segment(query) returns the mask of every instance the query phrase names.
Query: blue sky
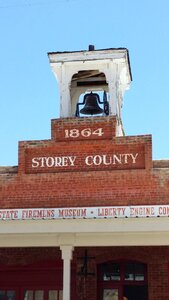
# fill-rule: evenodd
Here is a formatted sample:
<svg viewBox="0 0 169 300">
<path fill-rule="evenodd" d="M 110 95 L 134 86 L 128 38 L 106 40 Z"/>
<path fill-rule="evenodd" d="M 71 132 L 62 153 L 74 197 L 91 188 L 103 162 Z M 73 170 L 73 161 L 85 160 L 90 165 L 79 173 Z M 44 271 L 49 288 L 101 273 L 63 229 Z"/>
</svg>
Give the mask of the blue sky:
<svg viewBox="0 0 169 300">
<path fill-rule="evenodd" d="M 169 91 L 169 0 L 144 0 L 140 1 L 130 0 L 31 0 L 0 0 L 0 122 L 0 139 L 1 143 L 0 154 L 0 166 L 18 165 L 18 141 L 46 139 L 50 139 L 50 119 L 59 117 L 59 93 L 57 84 L 49 65 L 47 52 L 86 50 L 89 44 L 94 44 L 96 49 L 126 47 L 129 51 L 133 81 L 129 90 L 125 94 L 122 114 L 124 127 L 126 135 L 152 134 L 153 140 L 153 159 L 169 159 Z"/>
</svg>

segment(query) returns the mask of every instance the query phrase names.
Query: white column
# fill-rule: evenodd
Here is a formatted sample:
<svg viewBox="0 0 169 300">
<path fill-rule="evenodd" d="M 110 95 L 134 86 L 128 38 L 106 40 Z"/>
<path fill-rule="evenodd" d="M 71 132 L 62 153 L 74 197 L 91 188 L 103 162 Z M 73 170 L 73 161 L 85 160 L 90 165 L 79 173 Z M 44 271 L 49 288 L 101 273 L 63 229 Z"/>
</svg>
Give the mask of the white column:
<svg viewBox="0 0 169 300">
<path fill-rule="evenodd" d="M 63 266 L 63 300 L 70 300 L 70 288 L 71 270 L 71 261 L 72 257 L 73 247 L 69 245 L 64 245 L 66 246 L 60 246 L 61 252 L 62 252 Z"/>
<path fill-rule="evenodd" d="M 107 79 L 108 83 L 109 95 L 110 115 L 118 115 L 117 106 L 118 99 L 117 98 L 117 70 L 118 72 L 116 63 L 111 62 L 109 66 L 108 78 Z"/>
</svg>

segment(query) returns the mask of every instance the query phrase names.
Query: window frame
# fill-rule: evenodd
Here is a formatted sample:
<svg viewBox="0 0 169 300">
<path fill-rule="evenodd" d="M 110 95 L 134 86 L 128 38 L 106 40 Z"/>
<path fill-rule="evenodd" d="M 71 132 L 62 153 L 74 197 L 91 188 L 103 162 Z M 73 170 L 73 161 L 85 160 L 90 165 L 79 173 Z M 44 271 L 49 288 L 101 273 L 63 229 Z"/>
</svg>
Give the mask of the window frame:
<svg viewBox="0 0 169 300">
<path fill-rule="evenodd" d="M 110 261 L 104 262 L 98 265 L 98 282 L 100 285 L 109 286 L 110 284 L 121 285 L 143 285 L 147 284 L 147 265 L 144 263 L 139 261 L 133 260 L 114 260 Z M 115 264 L 119 264 L 120 274 L 120 280 L 103 280 L 103 274 L 102 267 L 104 264 L 108 266 L 114 263 Z M 130 263 L 134 265 L 132 266 L 140 264 L 143 268 L 144 272 L 143 271 L 144 276 L 144 280 L 136 280 L 135 277 L 137 273 L 136 274 L 136 269 L 134 273 L 134 278 L 133 280 L 129 280 L 125 279 L 125 267 Z"/>
</svg>

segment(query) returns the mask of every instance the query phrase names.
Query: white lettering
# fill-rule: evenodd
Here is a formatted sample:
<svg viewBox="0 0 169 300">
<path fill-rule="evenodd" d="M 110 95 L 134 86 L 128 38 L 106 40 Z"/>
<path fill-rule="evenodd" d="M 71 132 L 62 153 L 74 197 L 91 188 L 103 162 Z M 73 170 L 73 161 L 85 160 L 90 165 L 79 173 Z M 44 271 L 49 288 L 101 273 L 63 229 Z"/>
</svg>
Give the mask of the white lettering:
<svg viewBox="0 0 169 300">
<path fill-rule="evenodd" d="M 60 157 L 55 157 L 55 167 L 60 166 L 62 166 L 62 158 Z"/>
<path fill-rule="evenodd" d="M 102 162 L 102 157 L 99 155 L 97 155 L 93 157 L 93 161 L 94 165 L 100 165 Z"/>
<path fill-rule="evenodd" d="M 53 167 L 54 165 L 54 158 L 52 157 L 47 157 L 46 160 L 46 166 L 49 167 Z"/>
<path fill-rule="evenodd" d="M 62 167 L 69 166 L 68 161 L 68 157 L 65 156 L 65 158 L 63 155 L 62 160 Z"/>
<path fill-rule="evenodd" d="M 39 166 L 38 158 L 33 158 L 32 161 L 32 168 L 35 168 Z"/>
<path fill-rule="evenodd" d="M 45 167 L 46 157 L 41 157 L 41 166 L 39 167 Z"/>
<path fill-rule="evenodd" d="M 88 164 L 90 167 L 93 163 L 92 158 L 93 160 L 93 156 L 88 156 L 85 158 L 85 162 L 87 166 Z"/>
<path fill-rule="evenodd" d="M 59 167 L 63 167 L 74 166 L 75 160 L 76 160 L 76 156 L 62 156 L 60 157 L 36 157 L 32 158 L 32 165 L 31 163 L 32 168 L 39 168 L 37 167 L 43 168 L 48 167 L 46 168 Z"/>
<path fill-rule="evenodd" d="M 92 136 L 90 135 L 95 135 L 96 137 L 99 136 L 99 137 L 103 135 L 104 135 L 104 133 L 103 128 L 98 128 L 93 131 L 91 128 L 85 128 L 81 130 L 80 130 L 76 128 L 71 128 L 73 129 L 65 129 L 65 136 L 66 140 L 68 138 L 79 138 L 77 137 L 81 136 L 85 138 Z"/>
<path fill-rule="evenodd" d="M 127 153 L 123 154 L 117 154 L 110 155 L 102 154 L 104 155 L 87 156 L 85 159 L 85 164 L 89 166 L 96 165 L 94 166 L 105 165 L 115 165 L 120 164 L 120 165 L 124 164 L 128 164 L 130 163 L 134 164 L 136 163 L 136 159 L 138 155 L 138 153 L 135 154 L 135 155 L 131 153 Z"/>
<path fill-rule="evenodd" d="M 74 163 L 76 159 L 76 156 L 69 156 L 70 166 L 74 166 Z"/>
<path fill-rule="evenodd" d="M 128 162 L 128 157 L 132 156 L 130 155 L 132 154 L 123 154 L 124 160 L 124 164 L 127 164 Z"/>
<path fill-rule="evenodd" d="M 105 155 L 103 155 L 103 163 L 104 165 L 108 165 L 112 164 L 112 159 L 110 156 L 109 158 Z"/>
<path fill-rule="evenodd" d="M 138 153 L 135 154 L 135 156 L 131 153 L 130 155 L 132 159 L 132 163 L 135 164 L 136 163 L 136 159 L 138 155 Z"/>
<path fill-rule="evenodd" d="M 112 165 L 136 164 L 137 156 L 138 158 L 138 153 L 132 154 L 134 153 L 124 153 L 122 154 L 117 154 L 109 155 L 105 154 L 99 155 L 100 154 L 93 155 L 89 155 L 85 157 L 84 161 L 87 166 L 98 166 L 103 165 L 107 166 Z M 67 167 L 71 166 L 71 167 L 75 166 L 75 163 L 77 156 L 54 156 L 56 157 L 48 156 L 49 157 L 43 156 L 45 157 L 33 157 L 31 163 L 31 167 L 34 168 L 48 168 Z"/>
<path fill-rule="evenodd" d="M 119 158 L 117 155 L 113 155 L 113 164 L 118 164 L 116 163 L 121 164 L 122 163 L 121 158 L 122 160 L 121 155 L 120 153 Z"/>
</svg>

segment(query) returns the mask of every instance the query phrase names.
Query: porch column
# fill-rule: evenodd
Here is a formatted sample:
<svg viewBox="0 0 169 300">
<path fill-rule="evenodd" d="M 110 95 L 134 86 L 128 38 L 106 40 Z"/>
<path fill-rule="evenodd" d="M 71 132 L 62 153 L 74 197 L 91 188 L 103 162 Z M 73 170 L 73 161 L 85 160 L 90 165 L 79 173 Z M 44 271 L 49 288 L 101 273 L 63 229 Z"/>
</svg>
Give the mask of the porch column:
<svg viewBox="0 0 169 300">
<path fill-rule="evenodd" d="M 71 267 L 71 263 L 73 248 L 73 246 L 67 245 L 63 246 L 60 246 L 61 252 L 62 252 L 63 266 L 63 300 L 70 300 L 70 283 Z"/>
</svg>

